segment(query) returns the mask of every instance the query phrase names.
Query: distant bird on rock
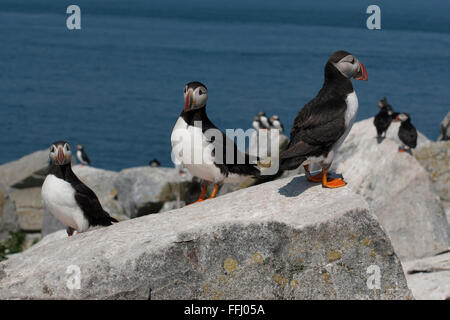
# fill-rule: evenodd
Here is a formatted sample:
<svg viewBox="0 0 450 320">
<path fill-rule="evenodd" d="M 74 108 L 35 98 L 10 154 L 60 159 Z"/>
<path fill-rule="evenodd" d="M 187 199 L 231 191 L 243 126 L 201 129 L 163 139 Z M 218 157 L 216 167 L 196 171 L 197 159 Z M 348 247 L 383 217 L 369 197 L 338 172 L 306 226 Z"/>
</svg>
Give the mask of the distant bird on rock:
<svg viewBox="0 0 450 320">
<path fill-rule="evenodd" d="M 158 159 L 155 158 L 149 162 L 149 166 L 152 167 L 160 167 L 160 163 Z"/>
<path fill-rule="evenodd" d="M 237 183 L 248 177 L 257 176 L 260 172 L 256 165 L 251 163 L 251 157 L 246 153 L 241 152 L 233 141 L 229 141 L 225 134 L 222 132 L 211 122 L 206 113 L 206 104 L 208 97 L 208 92 L 206 86 L 199 82 L 189 82 L 184 89 L 184 94 L 185 106 L 172 131 L 171 140 L 173 156 L 193 175 L 214 184 L 214 189 L 210 197 L 213 198 L 216 196 L 219 186 L 224 183 Z M 197 202 L 205 200 L 207 186 L 203 185 L 199 198 Z M 230 160 L 226 155 L 233 155 Z M 234 148 L 230 151 L 227 147 Z"/>
<path fill-rule="evenodd" d="M 308 181 L 321 182 L 323 187 L 334 188 L 345 186 L 346 182 L 342 179 L 328 179 L 327 174 L 337 150 L 348 134 L 355 120 L 358 108 L 358 100 L 350 79 L 364 80 L 368 79 L 366 70 L 362 63 L 358 61 L 354 55 L 345 51 L 337 51 L 327 61 L 324 72 L 325 76 L 324 84 L 316 97 L 306 104 L 299 112 L 295 120 L 291 131 L 290 140 L 287 149 L 280 154 L 281 163 L 279 167 L 283 170 L 292 170 L 303 164 Z M 322 173 L 312 176 L 309 171 L 310 163 L 319 163 L 322 169 Z"/>
<path fill-rule="evenodd" d="M 270 128 L 270 124 L 268 119 L 264 111 L 260 111 L 257 116 L 258 116 L 261 125 L 261 129 L 268 129 Z"/>
<path fill-rule="evenodd" d="M 258 130 L 262 129 L 262 126 L 260 120 L 258 116 L 255 116 L 252 123 L 252 127 L 256 130 Z"/>
<path fill-rule="evenodd" d="M 405 113 L 401 113 L 396 116 L 395 121 L 400 121 L 401 123 L 400 128 L 399 126 L 398 136 L 402 144 L 398 151 L 401 152 L 405 152 L 405 151 L 409 152 L 416 147 L 417 143 L 417 138 L 418 136 L 416 128 L 412 125 L 409 114 Z"/>
<path fill-rule="evenodd" d="M 278 115 L 274 115 L 269 119 L 270 127 L 271 129 L 275 129 L 279 130 L 280 133 L 283 133 L 284 129 L 283 125 L 282 124 L 279 116 Z"/>
<path fill-rule="evenodd" d="M 83 146 L 81 145 L 77 145 L 77 150 L 76 154 L 77 158 L 82 165 L 89 165 L 90 163 L 90 161 L 85 151 Z"/>
<path fill-rule="evenodd" d="M 385 96 L 383 99 L 382 99 L 378 102 L 378 106 L 380 109 L 379 113 L 375 116 L 374 120 L 374 124 L 376 128 L 377 132 L 377 136 L 381 139 L 386 137 L 386 132 L 388 129 L 394 117 L 394 112 L 390 104 L 387 103 L 387 100 Z"/>
<path fill-rule="evenodd" d="M 93 191 L 82 182 L 78 178 L 72 170 L 71 165 L 72 154 L 69 144 L 64 141 L 56 141 L 50 147 L 49 159 L 51 163 L 50 168 L 50 172 L 43 183 L 41 192 L 43 201 L 46 209 L 66 226 L 68 235 L 71 236 L 75 230 L 79 233 L 86 231 L 90 226 L 108 226 L 118 221 L 110 216 L 102 207 L 97 197 Z"/>
</svg>

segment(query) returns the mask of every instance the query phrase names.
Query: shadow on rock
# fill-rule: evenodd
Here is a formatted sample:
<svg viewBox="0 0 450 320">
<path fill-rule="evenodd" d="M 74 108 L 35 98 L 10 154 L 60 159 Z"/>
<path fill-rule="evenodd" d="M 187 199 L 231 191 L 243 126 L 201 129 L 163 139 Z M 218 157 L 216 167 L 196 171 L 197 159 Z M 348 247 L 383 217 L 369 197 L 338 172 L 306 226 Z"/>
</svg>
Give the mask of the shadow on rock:
<svg viewBox="0 0 450 320">
<path fill-rule="evenodd" d="M 279 193 L 284 196 L 287 197 L 296 197 L 311 187 L 315 186 L 317 184 L 309 182 L 308 182 L 305 177 L 306 176 L 301 176 L 299 177 L 295 177 L 287 184 L 279 189 Z"/>
</svg>

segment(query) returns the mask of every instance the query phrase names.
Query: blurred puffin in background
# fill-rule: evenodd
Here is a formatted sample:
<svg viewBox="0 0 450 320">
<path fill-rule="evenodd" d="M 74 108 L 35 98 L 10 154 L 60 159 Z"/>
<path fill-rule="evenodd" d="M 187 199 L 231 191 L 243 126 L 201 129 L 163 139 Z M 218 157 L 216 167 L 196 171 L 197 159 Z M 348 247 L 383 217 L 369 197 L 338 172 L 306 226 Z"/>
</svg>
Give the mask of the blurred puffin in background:
<svg viewBox="0 0 450 320">
<path fill-rule="evenodd" d="M 400 128 L 399 126 L 398 136 L 402 144 L 398 151 L 401 152 L 407 152 L 411 153 L 411 149 L 415 148 L 417 144 L 417 138 L 418 136 L 416 128 L 412 125 L 411 120 L 409 114 L 405 113 L 400 113 L 396 116 L 395 121 L 400 121 L 401 123 Z"/>
<path fill-rule="evenodd" d="M 393 119 L 395 118 L 396 114 L 395 115 L 391 105 L 387 103 L 387 100 L 385 96 L 384 98 L 379 101 L 377 105 L 380 109 L 379 113 L 375 116 L 374 120 L 374 124 L 376 128 L 377 132 L 377 137 L 380 139 L 384 139 L 386 136 L 386 132 L 388 129 Z"/>
<path fill-rule="evenodd" d="M 77 150 L 76 154 L 77 158 L 81 164 L 82 165 L 88 165 L 91 163 L 85 151 L 83 146 L 82 145 L 78 145 L 76 146 Z"/>
</svg>

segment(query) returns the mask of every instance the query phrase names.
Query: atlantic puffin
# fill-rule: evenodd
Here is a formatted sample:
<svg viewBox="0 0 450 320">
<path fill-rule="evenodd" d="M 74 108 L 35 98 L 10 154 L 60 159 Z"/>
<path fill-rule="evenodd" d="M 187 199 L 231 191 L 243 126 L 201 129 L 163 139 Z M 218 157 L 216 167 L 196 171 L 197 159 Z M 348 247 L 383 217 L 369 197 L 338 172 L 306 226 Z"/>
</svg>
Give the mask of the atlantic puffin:
<svg viewBox="0 0 450 320">
<path fill-rule="evenodd" d="M 76 154 L 77 158 L 83 166 L 84 165 L 89 165 L 90 163 L 90 161 L 85 151 L 83 146 L 81 145 L 77 145 L 77 150 Z"/>
<path fill-rule="evenodd" d="M 270 127 L 269 121 L 264 111 L 260 111 L 257 116 L 258 116 L 261 126 L 262 129 L 269 129 Z"/>
<path fill-rule="evenodd" d="M 400 152 L 410 151 L 410 150 L 415 148 L 417 144 L 417 138 L 418 134 L 416 129 L 411 123 L 409 114 L 405 113 L 400 113 L 396 116 L 395 121 L 400 121 L 401 123 L 400 128 L 399 126 L 398 136 L 403 145 L 397 150 Z"/>
<path fill-rule="evenodd" d="M 230 139 L 211 122 L 206 113 L 206 104 L 208 97 L 208 92 L 206 86 L 199 82 L 190 82 L 184 88 L 184 95 L 185 105 L 173 129 L 171 137 L 172 155 L 178 163 L 182 165 L 194 176 L 214 184 L 214 188 L 210 198 L 215 198 L 217 192 L 220 185 L 224 183 L 238 183 L 248 177 L 258 176 L 260 172 L 257 166 L 255 157 L 240 151 L 232 140 Z M 205 200 L 207 185 L 203 183 L 201 192 L 197 202 Z"/>
<path fill-rule="evenodd" d="M 380 109 L 379 113 L 375 116 L 374 120 L 374 124 L 376 128 L 378 138 L 385 138 L 387 129 L 388 129 L 393 119 L 394 113 L 394 112 L 391 105 L 387 103 L 387 100 L 385 96 L 383 99 L 382 99 L 378 102 L 378 106 Z"/>
<path fill-rule="evenodd" d="M 281 122 L 280 117 L 277 115 L 273 115 L 269 120 L 270 127 L 271 129 L 275 129 L 279 130 L 280 133 L 283 133 L 284 129 L 284 127 Z"/>
<path fill-rule="evenodd" d="M 257 131 L 261 129 L 261 125 L 260 120 L 258 116 L 255 116 L 252 123 L 253 128 Z"/>
<path fill-rule="evenodd" d="M 68 235 L 71 236 L 75 230 L 79 233 L 86 231 L 90 226 L 108 226 L 118 221 L 110 216 L 102 207 L 97 197 L 93 191 L 79 180 L 72 170 L 71 165 L 72 152 L 68 143 L 64 141 L 58 141 L 53 143 L 50 147 L 49 160 L 50 158 L 50 170 L 42 186 L 41 194 L 46 209 L 66 226 Z"/>
<path fill-rule="evenodd" d="M 160 163 L 158 159 L 156 158 L 155 158 L 149 162 L 149 166 L 152 167 L 160 167 Z"/>
<path fill-rule="evenodd" d="M 358 107 L 358 100 L 350 79 L 368 80 L 367 72 L 362 63 L 358 61 L 354 55 L 345 51 L 337 51 L 330 57 L 325 66 L 324 75 L 324 83 L 317 96 L 305 105 L 299 112 L 293 124 L 287 149 L 280 154 L 280 167 L 284 170 L 292 170 L 303 164 L 308 180 L 314 182 L 322 182 L 322 186 L 328 188 L 337 188 L 347 185 L 343 179 L 327 179 L 327 173 L 337 150 L 348 134 L 355 120 Z M 319 163 L 322 169 L 321 173 L 311 176 L 309 169 L 310 163 Z"/>
</svg>

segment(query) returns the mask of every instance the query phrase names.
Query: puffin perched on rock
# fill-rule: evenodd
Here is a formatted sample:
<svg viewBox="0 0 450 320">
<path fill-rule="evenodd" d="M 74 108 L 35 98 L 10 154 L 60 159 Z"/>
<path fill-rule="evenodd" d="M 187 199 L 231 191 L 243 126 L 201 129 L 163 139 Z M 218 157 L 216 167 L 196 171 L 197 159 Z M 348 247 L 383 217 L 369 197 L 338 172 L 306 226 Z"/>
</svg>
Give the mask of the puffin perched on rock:
<svg viewBox="0 0 450 320">
<path fill-rule="evenodd" d="M 77 158 L 83 166 L 84 165 L 89 165 L 90 163 L 90 161 L 85 151 L 83 146 L 81 145 L 77 145 L 77 150 L 76 154 Z"/>
<path fill-rule="evenodd" d="M 410 152 L 410 150 L 415 148 L 417 144 L 417 138 L 418 134 L 416 129 L 411 123 L 409 114 L 405 113 L 400 113 L 396 116 L 395 121 L 400 121 L 401 123 L 400 128 L 399 126 L 398 136 L 403 145 L 399 148 L 398 152 L 403 152 L 407 151 Z"/>
<path fill-rule="evenodd" d="M 257 115 L 258 118 L 261 125 L 261 129 L 268 129 L 270 128 L 270 124 L 268 119 L 264 111 L 260 111 Z"/>
<path fill-rule="evenodd" d="M 260 130 L 262 127 L 260 120 L 258 116 L 255 116 L 253 120 L 252 125 L 255 130 Z"/>
<path fill-rule="evenodd" d="M 270 127 L 271 129 L 275 129 L 279 130 L 280 133 L 283 133 L 284 129 L 284 127 L 281 122 L 280 117 L 277 115 L 273 115 L 269 120 Z"/>
<path fill-rule="evenodd" d="M 325 66 L 325 79 L 322 88 L 314 99 L 307 103 L 299 112 L 294 122 L 291 132 L 289 146 L 280 155 L 280 166 L 282 170 L 292 170 L 303 164 L 308 181 L 321 182 L 323 187 L 334 188 L 345 186 L 346 182 L 342 179 L 327 179 L 327 172 L 332 163 L 335 153 L 348 134 L 354 122 L 358 108 L 358 100 L 350 79 L 364 80 L 368 79 L 366 70 L 362 63 L 351 53 L 344 51 L 337 51 L 330 57 Z M 321 173 L 311 176 L 309 169 L 310 163 L 319 163 L 322 169 Z"/>
<path fill-rule="evenodd" d="M 385 96 L 383 99 L 382 99 L 378 102 L 378 106 L 380 109 L 379 113 L 375 116 L 374 120 L 374 124 L 376 128 L 377 132 L 378 138 L 385 138 L 387 129 L 388 129 L 392 121 L 395 117 L 394 112 L 391 105 L 387 103 L 387 100 Z"/>
<path fill-rule="evenodd" d="M 50 172 L 47 176 L 43 184 L 41 193 L 46 209 L 65 225 L 67 226 L 67 232 L 70 237 L 75 230 L 79 233 L 86 231 L 90 226 L 108 226 L 118 221 L 110 216 L 102 207 L 97 197 L 93 191 L 79 180 L 72 170 L 71 165 L 71 161 L 72 155 L 70 145 L 64 141 L 56 141 L 50 147 Z"/>
<path fill-rule="evenodd" d="M 260 172 L 256 165 L 257 158 L 254 165 L 250 155 L 239 150 L 233 141 L 232 141 L 211 122 L 206 113 L 206 104 L 208 97 L 208 92 L 206 86 L 199 82 L 189 82 L 184 89 L 184 94 L 185 106 L 173 129 L 171 137 L 172 153 L 175 160 L 187 168 L 192 175 L 200 178 L 207 182 L 214 183 L 214 189 L 210 197 L 214 199 L 220 185 L 224 183 L 237 183 L 248 177 L 253 177 L 258 176 Z M 204 201 L 207 188 L 207 184 L 203 183 L 201 192 L 197 202 Z"/>
</svg>

